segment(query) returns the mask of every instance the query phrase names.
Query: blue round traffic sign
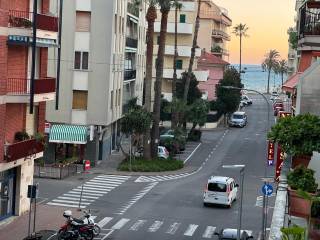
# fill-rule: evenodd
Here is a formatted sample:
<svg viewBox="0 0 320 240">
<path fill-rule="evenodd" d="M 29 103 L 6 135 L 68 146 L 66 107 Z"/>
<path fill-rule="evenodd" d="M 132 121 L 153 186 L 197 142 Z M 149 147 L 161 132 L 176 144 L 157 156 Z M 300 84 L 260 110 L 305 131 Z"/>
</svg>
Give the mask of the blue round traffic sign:
<svg viewBox="0 0 320 240">
<path fill-rule="evenodd" d="M 268 184 L 264 184 L 262 187 L 262 193 L 267 196 L 269 196 L 273 193 L 273 189 L 272 185 Z"/>
</svg>

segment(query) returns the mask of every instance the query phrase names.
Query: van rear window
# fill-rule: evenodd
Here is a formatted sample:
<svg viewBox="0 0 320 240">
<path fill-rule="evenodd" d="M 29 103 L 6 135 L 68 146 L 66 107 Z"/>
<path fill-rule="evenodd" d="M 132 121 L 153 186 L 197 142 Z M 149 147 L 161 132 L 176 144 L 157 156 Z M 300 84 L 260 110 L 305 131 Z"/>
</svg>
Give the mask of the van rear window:
<svg viewBox="0 0 320 240">
<path fill-rule="evenodd" d="M 226 188 L 226 184 L 220 183 L 209 183 L 208 186 L 208 191 L 222 192 L 226 192 L 227 186 Z"/>
</svg>

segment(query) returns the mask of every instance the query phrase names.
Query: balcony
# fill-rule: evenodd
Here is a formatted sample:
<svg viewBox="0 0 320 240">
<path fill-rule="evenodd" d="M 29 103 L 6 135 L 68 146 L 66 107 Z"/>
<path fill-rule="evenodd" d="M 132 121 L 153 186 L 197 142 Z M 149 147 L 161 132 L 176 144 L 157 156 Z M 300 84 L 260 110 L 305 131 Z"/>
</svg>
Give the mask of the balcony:
<svg viewBox="0 0 320 240">
<path fill-rule="evenodd" d="M 139 18 L 139 6 L 136 5 L 136 4 L 128 2 L 127 7 L 127 11 L 128 13 L 133 15 L 134 16 Z"/>
<path fill-rule="evenodd" d="M 193 72 L 195 76 L 196 76 L 197 80 L 202 82 L 207 81 L 207 80 L 209 76 L 209 71 L 206 71 L 196 70 L 194 71 Z M 172 79 L 173 77 L 173 69 L 164 69 L 163 72 L 163 78 Z M 184 69 L 180 69 L 178 70 L 177 71 L 177 78 L 181 78 L 181 74 L 186 71 Z"/>
<path fill-rule="evenodd" d="M 223 12 L 211 11 L 202 10 L 201 12 L 200 10 L 200 18 L 203 19 L 211 19 L 215 21 L 221 23 L 219 24 L 223 24 L 227 26 L 231 26 L 232 24 L 232 20 L 224 13 Z"/>
<path fill-rule="evenodd" d="M 224 40 L 230 41 L 230 35 L 225 32 L 221 30 L 214 30 L 216 29 L 212 30 L 212 37 L 217 38 L 226 39 Z"/>
<path fill-rule="evenodd" d="M 9 18 L 8 27 L 15 28 L 25 28 L 29 29 L 32 28 L 33 20 L 32 18 L 34 13 L 30 12 L 14 10 L 9 10 Z M 58 19 L 57 17 L 41 14 L 37 14 L 37 29 L 52 32 L 58 32 Z"/>
<path fill-rule="evenodd" d="M 178 23 L 177 30 L 178 34 L 193 34 L 193 24 L 185 23 Z M 175 23 L 173 22 L 169 22 L 167 25 L 167 33 L 175 33 Z M 160 22 L 155 22 L 155 28 L 154 32 L 157 33 L 161 32 L 160 31 Z"/>
<path fill-rule="evenodd" d="M 136 49 L 138 45 L 138 40 L 133 38 L 127 37 L 126 38 L 126 47 L 134 48 Z"/>
<path fill-rule="evenodd" d="M 31 140 L 27 140 L 8 145 L 5 146 L 5 154 L 4 159 L 8 162 L 15 161 L 21 159 L 25 159 L 30 157 L 34 157 L 37 153 L 43 152 L 44 148 L 44 145 L 40 142 L 39 142 L 35 139 L 29 139 Z"/>
<path fill-rule="evenodd" d="M 179 45 L 181 46 L 177 46 L 178 52 L 178 56 L 181 57 L 190 57 L 191 55 L 191 46 L 183 46 Z M 173 56 L 174 54 L 174 46 L 172 45 L 166 45 L 165 48 L 165 55 L 168 55 Z M 200 57 L 201 55 L 201 50 L 200 48 L 196 48 L 195 51 L 195 55 L 196 57 Z M 156 55 L 158 51 L 158 45 L 154 45 L 154 54 Z"/>
<path fill-rule="evenodd" d="M 124 80 L 126 81 L 130 80 L 134 80 L 136 77 L 136 70 L 125 70 L 124 73 Z"/>
<path fill-rule="evenodd" d="M 28 103 L 30 95 L 30 79 L 22 78 L 8 78 L 7 85 L 7 92 L 6 99 L 7 103 Z M 41 78 L 35 79 L 34 86 L 34 102 L 40 102 L 53 100 L 55 96 L 55 84 L 56 78 Z"/>
</svg>

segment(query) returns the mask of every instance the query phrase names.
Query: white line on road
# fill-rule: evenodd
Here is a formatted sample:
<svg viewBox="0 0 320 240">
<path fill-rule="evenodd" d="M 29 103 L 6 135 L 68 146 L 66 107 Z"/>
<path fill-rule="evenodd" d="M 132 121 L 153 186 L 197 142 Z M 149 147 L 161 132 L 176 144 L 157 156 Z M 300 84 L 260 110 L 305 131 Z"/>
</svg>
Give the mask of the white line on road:
<svg viewBox="0 0 320 240">
<path fill-rule="evenodd" d="M 102 228 L 114 218 L 111 217 L 107 217 L 103 218 L 100 222 L 99 220 L 98 225 L 101 229 Z"/>
<path fill-rule="evenodd" d="M 184 162 L 185 163 L 189 160 L 196 150 L 200 147 L 201 143 L 198 144 L 198 145 L 193 151 L 187 158 Z"/>
<path fill-rule="evenodd" d="M 141 227 L 148 221 L 144 220 L 139 220 L 131 226 L 129 230 L 134 231 L 138 231 L 140 227 Z"/>
<path fill-rule="evenodd" d="M 214 233 L 216 229 L 216 227 L 208 226 L 207 227 L 202 237 L 205 238 L 211 238 Z"/>
<path fill-rule="evenodd" d="M 130 219 L 124 218 L 122 218 L 122 219 L 118 221 L 115 225 L 110 228 L 113 230 L 118 230 L 122 228 L 126 223 L 130 221 Z"/>
<path fill-rule="evenodd" d="M 160 228 L 163 223 L 163 221 L 156 221 L 149 227 L 148 232 L 155 232 Z"/>
<path fill-rule="evenodd" d="M 192 224 L 191 224 L 187 227 L 189 228 L 185 231 L 184 235 L 187 236 L 192 236 L 198 227 L 198 225 Z"/>
<path fill-rule="evenodd" d="M 175 233 L 181 224 L 182 223 L 178 223 L 176 222 L 171 225 L 170 226 L 168 230 L 167 229 L 166 233 L 170 234 L 174 235 L 172 234 L 176 234 Z"/>
</svg>

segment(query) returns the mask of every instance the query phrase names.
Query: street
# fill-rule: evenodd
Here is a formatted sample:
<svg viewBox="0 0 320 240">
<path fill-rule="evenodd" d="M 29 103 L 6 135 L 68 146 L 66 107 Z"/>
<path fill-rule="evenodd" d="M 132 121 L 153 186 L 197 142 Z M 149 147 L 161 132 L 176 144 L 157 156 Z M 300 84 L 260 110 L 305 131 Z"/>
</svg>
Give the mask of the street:
<svg viewBox="0 0 320 240">
<path fill-rule="evenodd" d="M 84 190 L 80 207 L 90 209 L 96 220 L 103 229 L 101 235 L 95 239 L 141 239 L 146 237 L 156 239 L 187 239 L 216 238 L 213 233 L 222 228 L 237 228 L 239 199 L 234 203 L 230 209 L 216 206 L 204 207 L 202 202 L 204 189 L 207 179 L 212 175 L 229 176 L 234 178 L 239 184 L 239 170 L 221 169 L 221 164 L 245 164 L 244 194 L 242 219 L 243 219 L 242 229 L 247 230 L 257 239 L 259 238 L 262 224 L 262 194 L 261 189 L 265 172 L 265 139 L 266 117 L 266 104 L 259 96 L 253 95 L 253 105 L 244 108 L 248 115 L 248 125 L 243 128 L 219 128 L 213 131 L 203 131 L 201 145 L 195 143 L 193 154 L 186 162 L 186 166 L 194 170 L 188 173 L 147 176 L 142 176 L 107 175 L 101 174 L 85 180 Z M 81 187 L 81 182 L 77 181 L 60 181 L 39 179 L 41 191 L 40 197 L 49 198 L 44 204 L 70 208 L 75 212 L 79 202 Z M 273 172 L 272 167 L 267 169 L 266 176 L 272 176 Z M 272 207 L 268 212 L 268 227 L 272 214 Z M 273 206 L 273 195 L 269 200 L 269 205 Z M 53 185 L 57 186 L 55 191 L 51 191 Z"/>
</svg>

